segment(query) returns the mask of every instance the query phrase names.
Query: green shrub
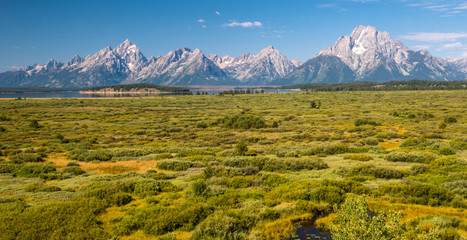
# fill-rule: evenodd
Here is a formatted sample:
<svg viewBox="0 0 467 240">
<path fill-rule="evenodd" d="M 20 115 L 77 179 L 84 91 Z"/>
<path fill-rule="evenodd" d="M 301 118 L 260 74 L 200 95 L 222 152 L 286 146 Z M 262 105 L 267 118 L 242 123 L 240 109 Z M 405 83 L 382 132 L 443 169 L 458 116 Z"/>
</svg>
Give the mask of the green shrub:
<svg viewBox="0 0 467 240">
<path fill-rule="evenodd" d="M 247 114 L 238 114 L 240 115 L 228 116 L 218 120 L 218 123 L 222 123 L 223 124 L 227 127 L 237 129 L 242 129 L 259 128 L 263 128 L 267 127 L 267 126 L 264 120 L 260 117 Z"/>
<path fill-rule="evenodd" d="M 373 137 L 368 137 L 364 139 L 363 138 L 362 143 L 364 143 L 366 145 L 371 145 L 373 146 L 378 145 L 379 141 L 377 138 Z"/>
<path fill-rule="evenodd" d="M 128 235 L 133 232 L 141 229 L 145 233 L 152 236 L 162 235 L 180 229 L 184 231 L 191 231 L 200 222 L 204 220 L 213 210 L 205 204 L 195 202 L 190 204 L 187 203 L 182 205 L 168 208 L 157 205 L 148 205 L 138 209 L 129 214 L 125 215 L 117 225 L 114 231 L 117 235 Z"/>
<path fill-rule="evenodd" d="M 37 120 L 31 120 L 29 126 L 29 127 L 34 128 L 39 128 L 43 127 L 43 126 L 39 124 Z"/>
<path fill-rule="evenodd" d="M 20 154 L 15 154 L 17 155 L 10 156 L 10 160 L 15 163 L 34 162 L 43 162 L 43 158 L 37 154 L 33 153 L 18 153 Z"/>
<path fill-rule="evenodd" d="M 430 168 L 430 166 L 422 165 L 416 165 L 412 166 L 410 170 L 413 175 L 422 174 L 428 172 L 429 172 Z"/>
<path fill-rule="evenodd" d="M 393 162 L 404 162 L 425 163 L 429 163 L 436 159 L 436 155 L 426 152 L 407 152 L 409 153 L 403 152 L 391 152 L 385 156 L 385 160 Z"/>
<path fill-rule="evenodd" d="M 203 122 L 198 122 L 196 126 L 198 128 L 207 128 L 208 127 L 207 123 Z"/>
<path fill-rule="evenodd" d="M 22 165 L 20 169 L 19 167 L 15 173 L 16 175 L 22 177 L 39 177 L 48 179 L 48 174 L 56 172 L 56 168 L 53 166 L 49 164 L 25 164 L 27 165 Z"/>
<path fill-rule="evenodd" d="M 332 186 L 337 187 L 341 189 L 345 192 L 347 193 L 364 194 L 370 192 L 370 189 L 359 182 L 347 179 L 345 180 L 332 180 L 326 179 L 321 182 L 321 185 L 326 186 Z"/>
<path fill-rule="evenodd" d="M 34 185 L 30 185 L 25 188 L 25 191 L 30 192 L 52 192 L 61 191 L 61 188 L 57 186 L 51 186 L 43 184 L 32 184 Z"/>
<path fill-rule="evenodd" d="M 70 161 L 69 163 L 68 161 L 67 167 L 79 167 L 80 166 L 78 162 L 74 161 Z"/>
<path fill-rule="evenodd" d="M 451 200 L 454 198 L 454 194 L 442 187 L 430 184 L 414 183 L 408 184 L 389 184 L 383 185 L 379 187 L 379 192 L 384 195 L 385 194 L 395 197 L 406 199 L 408 203 L 436 206 L 442 205 L 446 206 L 450 205 Z"/>
<path fill-rule="evenodd" d="M 346 155 L 342 158 L 347 159 L 348 159 L 360 161 L 369 161 L 373 159 L 371 156 L 363 154 L 348 154 L 350 155 Z"/>
<path fill-rule="evenodd" d="M 368 119 L 356 119 L 354 123 L 355 126 L 370 125 L 375 126 L 377 126 L 382 125 L 374 120 Z"/>
<path fill-rule="evenodd" d="M 102 202 L 94 199 L 77 199 L 73 201 L 44 204 L 37 206 L 27 207 L 20 202 L 16 202 L 12 204 L 0 204 L 0 211 L 3 215 L 0 218 L 0 230 L 2 239 L 104 239 L 108 239 L 112 236 L 102 229 L 101 225 L 97 219 L 97 216 L 104 211 L 106 205 Z"/>
<path fill-rule="evenodd" d="M 9 173 L 13 174 L 17 172 L 22 166 L 23 165 L 0 162 L 0 173 Z"/>
<path fill-rule="evenodd" d="M 321 202 L 325 202 L 331 204 L 338 204 L 344 201 L 345 197 L 345 192 L 341 189 L 337 187 L 333 186 L 323 186 L 325 187 L 320 187 L 312 190 L 310 194 L 310 200 L 320 203 Z"/>
<path fill-rule="evenodd" d="M 403 233 L 403 228 L 401 222 L 402 214 L 391 211 L 386 214 L 383 213 L 373 217 L 369 215 L 367 202 L 364 197 L 352 197 L 347 199 L 343 205 L 338 209 L 337 214 L 336 222 L 331 225 L 332 238 L 336 240 L 344 240 L 353 239 L 370 240 L 377 239 L 381 240 L 400 239 Z"/>
<path fill-rule="evenodd" d="M 341 168 L 337 173 L 342 176 L 344 177 L 363 176 L 372 176 L 376 178 L 389 179 L 399 179 L 404 177 L 405 173 L 398 170 L 383 168 L 378 168 L 373 165 L 369 164 L 367 165 L 361 165 L 350 168 Z"/>
<path fill-rule="evenodd" d="M 8 117 L 4 115 L 0 115 L 0 121 L 11 121 L 11 118 Z"/>
<path fill-rule="evenodd" d="M 157 168 L 160 169 L 174 171 L 182 171 L 186 170 L 190 168 L 197 168 L 204 167 L 204 165 L 200 163 L 186 161 L 178 160 L 162 160 L 157 163 Z"/>
<path fill-rule="evenodd" d="M 70 152 L 68 157 L 73 160 L 88 162 L 95 161 L 109 161 L 112 159 L 113 155 L 110 153 L 106 151 L 100 150 L 95 150 L 75 149 L 77 150 L 73 150 Z"/>
<path fill-rule="evenodd" d="M 425 140 L 423 139 L 411 137 L 403 141 L 400 145 L 400 147 L 413 147 L 426 144 L 425 143 Z"/>
<path fill-rule="evenodd" d="M 125 205 L 129 203 L 134 200 L 130 194 L 126 193 L 119 192 L 119 193 L 114 194 L 112 197 L 112 205 L 121 206 Z"/>
<path fill-rule="evenodd" d="M 73 175 L 80 175 L 85 173 L 84 169 L 83 171 L 79 166 L 70 166 L 72 167 L 67 167 L 63 168 L 63 172 L 66 173 Z"/>
<path fill-rule="evenodd" d="M 446 118 L 445 116 L 444 122 L 447 123 L 457 123 L 457 118 L 453 116 L 447 116 Z"/>
<path fill-rule="evenodd" d="M 439 154 L 444 155 L 452 155 L 456 154 L 456 152 L 453 148 L 449 147 L 443 147 L 439 149 Z"/>
<path fill-rule="evenodd" d="M 200 180 L 202 179 L 195 181 L 192 185 L 192 189 L 195 196 L 201 196 L 205 195 L 205 194 L 207 190 L 207 185 L 205 180 Z"/>
<path fill-rule="evenodd" d="M 236 146 L 236 150 L 239 155 L 244 156 L 248 151 L 248 147 L 246 143 L 242 141 L 243 142 L 239 142 Z"/>
<path fill-rule="evenodd" d="M 197 226 L 193 233 L 191 237 L 192 240 L 217 239 L 234 240 L 247 239 L 248 233 L 251 227 L 255 225 L 255 216 L 250 216 L 232 211 L 224 212 L 218 211 L 206 219 Z"/>
</svg>

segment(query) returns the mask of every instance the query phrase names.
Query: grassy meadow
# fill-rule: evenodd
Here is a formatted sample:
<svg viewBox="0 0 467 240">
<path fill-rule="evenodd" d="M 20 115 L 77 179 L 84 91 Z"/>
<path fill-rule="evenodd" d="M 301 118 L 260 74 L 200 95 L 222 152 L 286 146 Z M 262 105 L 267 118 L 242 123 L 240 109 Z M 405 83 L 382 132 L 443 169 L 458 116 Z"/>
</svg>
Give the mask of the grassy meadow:
<svg viewBox="0 0 467 240">
<path fill-rule="evenodd" d="M 0 239 L 294 239 L 294 229 L 304 223 L 315 223 L 320 229 L 331 230 L 340 226 L 337 212 L 347 199 L 365 196 L 370 214 L 383 216 L 391 211 L 400 212 L 401 239 L 466 239 L 467 233 L 467 90 L 447 91 L 310 92 L 222 95 L 161 96 L 144 98 L 88 99 L 54 99 L 0 100 Z"/>
</svg>

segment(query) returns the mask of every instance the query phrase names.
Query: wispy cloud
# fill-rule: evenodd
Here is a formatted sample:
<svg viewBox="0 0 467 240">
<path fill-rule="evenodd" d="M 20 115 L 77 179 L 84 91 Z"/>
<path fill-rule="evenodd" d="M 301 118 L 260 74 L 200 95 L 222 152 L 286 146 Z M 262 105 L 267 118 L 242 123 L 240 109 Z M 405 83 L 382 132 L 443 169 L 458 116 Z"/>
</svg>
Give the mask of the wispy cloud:
<svg viewBox="0 0 467 240">
<path fill-rule="evenodd" d="M 457 42 L 453 43 L 445 44 L 438 48 L 439 51 L 452 50 L 459 49 L 463 49 L 465 48 L 465 44 L 464 46 L 461 42 Z"/>
<path fill-rule="evenodd" d="M 406 35 L 401 36 L 402 39 L 419 41 L 430 42 L 436 42 L 453 41 L 457 41 L 458 39 L 467 38 L 467 33 L 436 33 L 438 32 L 430 33 L 424 32 L 420 32 L 418 33 L 410 33 Z"/>
<path fill-rule="evenodd" d="M 207 28 L 207 26 L 206 25 L 202 25 L 202 28 Z"/>
<path fill-rule="evenodd" d="M 362 3 L 374 2 L 378 2 L 380 0 L 346 0 L 348 1 Z"/>
<path fill-rule="evenodd" d="M 218 11 L 215 11 L 215 14 L 220 16 L 222 14 Z"/>
<path fill-rule="evenodd" d="M 441 17 L 450 17 L 457 16 L 465 14 L 465 10 L 467 10 L 467 4 L 465 1 L 461 2 L 457 1 L 447 1 L 443 0 L 445 1 L 421 1 L 423 2 L 417 1 L 415 4 L 414 1 L 405 1 L 408 2 L 412 2 L 407 4 L 407 6 L 412 7 L 416 7 L 421 9 L 428 10 L 436 12 L 439 12 Z"/>
<path fill-rule="evenodd" d="M 418 51 L 421 50 L 426 50 L 430 48 L 432 46 L 428 45 L 417 45 L 412 47 L 414 48 L 414 49 Z"/>
<path fill-rule="evenodd" d="M 13 46 L 13 48 L 17 49 L 21 49 L 20 48 L 19 46 Z"/>
<path fill-rule="evenodd" d="M 258 21 L 251 22 L 247 21 L 248 22 L 243 22 L 231 21 L 233 22 L 223 24 L 222 26 L 225 27 L 238 27 L 249 28 L 258 27 L 262 27 L 262 23 Z"/>
<path fill-rule="evenodd" d="M 331 3 L 329 4 L 320 4 L 316 5 L 317 7 L 321 9 L 326 8 L 331 8 L 336 6 L 336 5 Z"/>
<path fill-rule="evenodd" d="M 202 23 L 207 22 L 203 19 L 198 19 L 197 22 Z"/>
</svg>

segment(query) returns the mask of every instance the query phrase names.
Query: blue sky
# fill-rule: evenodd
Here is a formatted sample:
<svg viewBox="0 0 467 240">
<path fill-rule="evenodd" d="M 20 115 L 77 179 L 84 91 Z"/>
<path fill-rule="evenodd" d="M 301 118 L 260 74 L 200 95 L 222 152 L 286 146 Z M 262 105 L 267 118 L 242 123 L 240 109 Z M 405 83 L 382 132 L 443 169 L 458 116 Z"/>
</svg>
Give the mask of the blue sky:
<svg viewBox="0 0 467 240">
<path fill-rule="evenodd" d="M 44 63 L 52 58 L 66 63 L 75 54 L 85 57 L 107 46 L 115 47 L 127 38 L 136 44 L 147 57 L 163 55 L 170 51 L 181 47 L 198 48 L 207 55 L 212 53 L 235 56 L 248 52 L 255 53 L 271 44 L 289 58 L 304 61 L 316 55 L 320 49 L 332 45 L 340 36 L 347 35 L 358 25 L 371 25 L 382 31 L 388 31 L 393 38 L 401 41 L 415 50 L 428 49 L 434 56 L 449 57 L 467 57 L 467 1 L 448 0 L 444 1 L 398 0 L 337 0 L 331 1 L 309 0 L 247 0 L 221 0 L 191 1 L 185 0 L 121 1 L 117 0 L 43 1 L 1 0 L 0 5 L 0 72 L 37 63 Z"/>
</svg>

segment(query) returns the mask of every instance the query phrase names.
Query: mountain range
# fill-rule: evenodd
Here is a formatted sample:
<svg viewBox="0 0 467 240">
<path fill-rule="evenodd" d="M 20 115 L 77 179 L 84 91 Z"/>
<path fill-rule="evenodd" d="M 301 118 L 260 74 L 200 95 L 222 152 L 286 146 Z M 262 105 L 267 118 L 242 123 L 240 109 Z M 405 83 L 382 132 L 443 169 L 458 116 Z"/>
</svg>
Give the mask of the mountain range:
<svg viewBox="0 0 467 240">
<path fill-rule="evenodd" d="M 198 49 L 192 50 L 185 48 L 176 49 L 162 56 L 146 58 L 137 46 L 127 39 L 114 49 L 107 47 L 85 58 L 76 55 L 65 64 L 52 59 L 45 64 L 38 64 L 0 73 L 0 87 L 39 87 L 73 88 L 134 83 L 149 83 L 163 85 L 286 85 L 302 83 L 334 83 L 358 81 L 380 81 L 420 79 L 435 80 L 458 80 L 467 78 L 467 58 L 442 58 L 434 57 L 427 50 L 415 51 L 410 49 L 400 41 L 392 39 L 388 32 L 381 32 L 371 26 L 357 26 L 350 35 L 340 37 L 332 46 L 323 49 L 314 57 L 304 63 L 289 59 L 272 46 L 268 46 L 255 55 L 248 53 L 236 57 L 212 55 L 206 56 Z"/>
</svg>

